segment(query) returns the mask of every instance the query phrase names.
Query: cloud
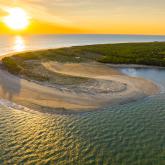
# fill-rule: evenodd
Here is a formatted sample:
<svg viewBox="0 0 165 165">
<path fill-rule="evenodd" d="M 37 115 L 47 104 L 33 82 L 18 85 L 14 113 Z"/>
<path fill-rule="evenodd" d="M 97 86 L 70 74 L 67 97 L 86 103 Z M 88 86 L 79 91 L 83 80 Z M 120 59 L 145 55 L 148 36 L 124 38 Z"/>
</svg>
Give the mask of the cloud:
<svg viewBox="0 0 165 165">
<path fill-rule="evenodd" d="M 92 31 L 98 30 L 102 31 L 105 29 L 111 33 L 112 27 L 115 29 L 119 29 L 119 25 L 121 30 L 125 28 L 132 27 L 133 24 L 138 25 L 144 25 L 151 28 L 151 25 L 155 25 L 159 28 L 164 20 L 165 10 L 164 11 L 165 5 L 165 0 L 4 0 L 0 0 L 0 16 L 5 15 L 4 8 L 7 7 L 11 7 L 18 6 L 24 8 L 34 20 L 38 20 L 46 23 L 68 27 L 73 27 L 78 28 L 89 29 Z"/>
<path fill-rule="evenodd" d="M 22 7 L 30 14 L 28 15 L 34 19 L 41 21 L 58 24 L 64 24 L 69 26 L 71 25 L 71 21 L 65 19 L 59 16 L 55 13 L 49 10 L 49 6 L 44 5 L 44 1 L 38 0 L 30 0 L 24 1 L 16 0 L 18 1 L 9 0 L 5 2 L 1 0 L 0 1 L 0 16 L 2 17 L 6 12 L 5 13 L 6 8 L 18 7 Z"/>
</svg>

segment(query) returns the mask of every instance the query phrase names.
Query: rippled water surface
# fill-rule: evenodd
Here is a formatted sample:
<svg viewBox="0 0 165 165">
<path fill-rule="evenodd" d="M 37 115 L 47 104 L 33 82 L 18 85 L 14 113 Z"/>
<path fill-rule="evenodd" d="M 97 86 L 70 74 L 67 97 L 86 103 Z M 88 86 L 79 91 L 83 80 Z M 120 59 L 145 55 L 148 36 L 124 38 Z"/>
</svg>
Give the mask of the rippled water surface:
<svg viewBox="0 0 165 165">
<path fill-rule="evenodd" d="M 21 110 L 16 110 L 10 109 L 4 106 L 0 106 L 0 164 L 46 164 L 69 165 L 103 165 L 101 164 L 110 165 L 165 165 L 165 94 L 162 90 L 160 94 L 123 105 L 118 105 L 99 111 L 85 113 L 81 114 L 63 115 L 58 114 L 50 115 L 50 114 L 26 112 Z M 147 69 L 123 68 L 122 71 L 132 76 L 141 76 L 157 82 L 163 87 L 165 87 L 165 70 L 151 69 Z"/>
<path fill-rule="evenodd" d="M 35 163 L 46 164 L 77 165 L 96 164 L 100 165 L 104 164 L 121 165 L 164 165 L 165 163 L 165 94 L 163 93 L 141 100 L 123 105 L 119 105 L 95 112 L 90 112 L 81 114 L 65 115 L 54 114 L 54 115 L 47 114 L 26 112 L 19 110 L 13 110 L 1 106 L 0 111 L 0 164 L 37 164 Z M 141 76 L 147 71 L 148 75 L 153 74 L 153 70 L 139 70 L 133 69 L 133 72 L 126 68 L 125 71 Z M 165 71 L 159 72 L 159 70 L 155 70 L 155 76 L 165 76 Z M 162 78 L 160 83 L 164 84 L 164 79 Z"/>
<path fill-rule="evenodd" d="M 54 164 L 54 163 L 63 165 L 68 164 L 83 164 L 81 165 L 89 164 L 126 165 L 130 164 L 132 165 L 137 164 L 141 165 L 143 164 L 164 165 L 165 163 L 165 102 L 164 104 L 165 95 L 162 94 L 145 100 L 114 107 L 100 112 L 95 112 L 78 115 L 59 115 L 37 114 L 28 113 L 16 110 L 11 110 L 1 107 L 0 112 L 0 163 L 3 164 L 34 164 L 38 163 L 45 164 Z"/>
</svg>

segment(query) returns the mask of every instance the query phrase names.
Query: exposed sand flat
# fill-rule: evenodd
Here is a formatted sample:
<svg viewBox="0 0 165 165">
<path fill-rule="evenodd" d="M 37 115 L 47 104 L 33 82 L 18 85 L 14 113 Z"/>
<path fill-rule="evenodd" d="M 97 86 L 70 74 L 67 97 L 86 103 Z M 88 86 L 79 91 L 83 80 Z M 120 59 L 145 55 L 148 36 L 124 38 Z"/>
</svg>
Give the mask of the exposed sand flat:
<svg viewBox="0 0 165 165">
<path fill-rule="evenodd" d="M 95 105 L 90 104 L 89 106 L 87 102 L 88 98 L 82 97 L 81 96 L 81 101 L 77 99 L 79 97 L 76 94 L 64 91 L 60 89 L 52 88 L 44 86 L 39 85 L 33 82 L 30 82 L 26 80 L 22 79 L 10 74 L 6 71 L 0 70 L 0 87 L 1 85 L 0 92 L 0 96 L 5 99 L 9 99 L 10 101 L 14 101 L 14 102 L 26 104 L 26 102 L 30 104 L 30 103 L 39 105 L 52 108 L 54 107 L 59 108 L 77 109 L 85 107 L 86 108 L 91 107 L 95 107 Z"/>
<path fill-rule="evenodd" d="M 152 81 L 146 80 L 142 78 L 129 77 L 129 76 L 122 74 L 118 71 L 105 65 L 106 64 L 94 63 L 82 63 L 78 64 L 72 63 L 66 63 L 48 62 L 42 64 L 48 69 L 54 72 L 58 73 L 72 76 L 85 77 L 102 80 L 110 80 L 114 82 L 115 82 L 115 87 L 119 86 L 118 85 L 118 83 L 123 84 L 125 84 L 127 87 L 127 92 L 128 90 L 132 91 L 129 88 L 133 88 L 131 89 L 133 90 L 146 95 L 151 95 L 159 91 L 159 89 Z M 124 93 L 126 92 L 126 89 L 125 91 L 121 91 Z"/>
<path fill-rule="evenodd" d="M 99 63 L 95 62 L 87 63 L 67 63 L 51 62 L 47 62 L 42 64 L 48 69 L 55 72 L 59 73 L 73 76 L 84 77 L 95 78 L 97 76 L 101 76 L 106 75 L 104 76 L 110 75 L 108 76 L 115 75 L 121 75 L 121 73 L 116 70 L 109 67 L 104 64 Z"/>
<path fill-rule="evenodd" d="M 52 109 L 66 109 L 76 111 L 83 111 L 93 109 L 111 104 L 118 103 L 123 103 L 130 100 L 140 98 L 157 93 L 160 89 L 150 81 L 138 78 L 132 78 L 121 74 L 117 71 L 106 66 L 102 64 L 94 63 L 73 64 L 71 63 L 65 64 L 54 62 L 50 62 L 48 63 L 42 63 L 46 68 L 54 72 L 58 73 L 72 76 L 85 77 L 91 78 L 91 82 L 88 82 L 83 84 L 66 86 L 64 85 L 51 87 L 40 85 L 39 84 L 22 79 L 10 74 L 4 70 L 0 70 L 0 97 L 6 99 L 10 100 L 19 104 L 32 108 L 37 109 L 43 107 L 47 107 Z"/>
</svg>

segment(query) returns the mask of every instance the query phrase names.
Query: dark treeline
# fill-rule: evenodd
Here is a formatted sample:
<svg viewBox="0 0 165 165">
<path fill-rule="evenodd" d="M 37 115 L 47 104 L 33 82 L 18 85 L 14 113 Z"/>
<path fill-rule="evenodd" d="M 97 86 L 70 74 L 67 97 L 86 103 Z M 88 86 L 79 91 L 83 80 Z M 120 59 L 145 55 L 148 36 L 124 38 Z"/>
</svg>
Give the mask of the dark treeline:
<svg viewBox="0 0 165 165">
<path fill-rule="evenodd" d="M 90 45 L 84 46 L 76 46 L 68 48 L 50 49 L 30 52 L 26 52 L 17 54 L 10 57 L 5 57 L 2 61 L 4 65 L 11 73 L 18 74 L 21 72 L 26 74 L 31 67 L 29 65 L 33 65 L 33 63 L 30 63 L 30 60 L 37 61 L 49 61 L 51 60 L 61 62 L 81 62 L 96 61 L 104 63 L 123 64 L 137 64 L 144 65 L 165 66 L 165 42 L 153 42 L 151 43 L 133 43 L 111 44 Z M 27 67 L 27 63 L 28 61 L 28 66 Z"/>
</svg>

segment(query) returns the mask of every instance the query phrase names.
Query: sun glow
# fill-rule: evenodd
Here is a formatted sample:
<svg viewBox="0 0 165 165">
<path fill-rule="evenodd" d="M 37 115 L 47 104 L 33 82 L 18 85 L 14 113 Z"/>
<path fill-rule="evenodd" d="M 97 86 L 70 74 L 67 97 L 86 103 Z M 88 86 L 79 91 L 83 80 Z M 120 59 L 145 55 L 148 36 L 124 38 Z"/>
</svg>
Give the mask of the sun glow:
<svg viewBox="0 0 165 165">
<path fill-rule="evenodd" d="M 6 10 L 8 11 L 7 12 L 10 14 L 4 17 L 4 23 L 10 28 L 14 30 L 22 30 L 28 27 L 29 23 L 29 17 L 25 11 L 26 10 L 24 10 L 21 8 L 10 8 Z"/>
<path fill-rule="evenodd" d="M 18 36 L 17 35 L 14 39 L 13 50 L 16 52 L 20 52 L 25 50 L 25 42 L 23 38 L 24 37 Z"/>
</svg>

